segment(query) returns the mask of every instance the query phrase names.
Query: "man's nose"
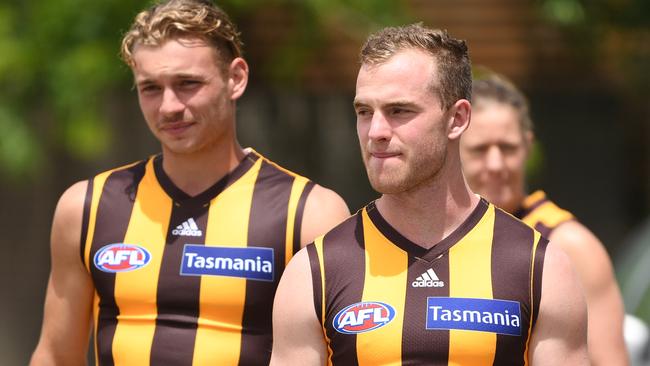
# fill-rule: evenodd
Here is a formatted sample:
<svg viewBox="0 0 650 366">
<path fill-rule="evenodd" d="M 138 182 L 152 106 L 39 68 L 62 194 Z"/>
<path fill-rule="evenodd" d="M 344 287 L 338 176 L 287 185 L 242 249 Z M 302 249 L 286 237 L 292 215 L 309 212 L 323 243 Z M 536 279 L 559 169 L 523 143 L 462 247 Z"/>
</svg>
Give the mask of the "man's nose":
<svg viewBox="0 0 650 366">
<path fill-rule="evenodd" d="M 495 172 L 501 171 L 505 167 L 504 157 L 502 151 L 496 146 L 491 146 L 488 150 L 486 157 L 486 166 L 488 171 Z"/>
<path fill-rule="evenodd" d="M 160 112 L 164 115 L 173 115 L 178 113 L 182 111 L 185 107 L 184 103 L 178 98 L 178 96 L 174 90 L 170 88 L 164 88 L 162 100 L 160 107 Z"/>
</svg>

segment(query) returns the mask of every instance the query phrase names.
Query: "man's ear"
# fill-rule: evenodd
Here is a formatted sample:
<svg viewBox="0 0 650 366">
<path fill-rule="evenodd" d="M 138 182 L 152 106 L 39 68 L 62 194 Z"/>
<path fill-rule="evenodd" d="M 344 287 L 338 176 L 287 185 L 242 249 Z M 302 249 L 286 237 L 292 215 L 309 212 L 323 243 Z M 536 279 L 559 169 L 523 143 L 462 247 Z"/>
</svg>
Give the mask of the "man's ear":
<svg viewBox="0 0 650 366">
<path fill-rule="evenodd" d="M 235 100 L 242 96 L 246 88 L 248 80 L 249 70 L 248 66 L 246 62 L 243 58 L 237 57 L 231 63 L 228 70 L 228 85 L 231 92 L 231 100 Z"/>
<path fill-rule="evenodd" d="M 448 139 L 453 140 L 459 139 L 462 134 L 469 126 L 470 121 L 471 117 L 471 105 L 469 101 L 465 99 L 460 99 L 451 106 L 448 111 L 449 115 L 448 120 Z"/>
</svg>

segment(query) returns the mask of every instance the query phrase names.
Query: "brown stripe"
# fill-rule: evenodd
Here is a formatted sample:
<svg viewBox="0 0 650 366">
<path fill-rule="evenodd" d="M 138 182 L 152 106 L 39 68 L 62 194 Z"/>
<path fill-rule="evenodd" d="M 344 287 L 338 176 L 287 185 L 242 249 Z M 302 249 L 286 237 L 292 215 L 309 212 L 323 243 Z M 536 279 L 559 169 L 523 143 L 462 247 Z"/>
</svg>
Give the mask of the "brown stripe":
<svg viewBox="0 0 650 366">
<path fill-rule="evenodd" d="M 308 181 L 305 186 L 301 195 L 298 202 L 293 229 L 293 254 L 297 253 L 300 249 L 302 240 L 301 235 L 302 222 L 305 205 L 307 198 L 315 185 L 312 181 Z"/>
<path fill-rule="evenodd" d="M 439 364 L 447 364 L 448 360 L 449 338 L 449 330 L 426 330 L 427 306 L 427 297 L 432 296 L 449 297 L 449 255 L 445 255 L 431 262 L 417 257 L 409 256 L 408 280 L 404 311 L 404 317 L 402 343 L 402 354 L 408 356 L 408 361 L 417 364 L 430 364 L 433 359 Z M 444 287 L 413 287 L 412 283 L 431 267 L 440 279 L 446 282 Z"/>
<path fill-rule="evenodd" d="M 94 179 L 90 178 L 87 183 L 88 184 L 84 201 L 84 205 L 82 217 L 82 221 L 80 241 L 80 252 L 81 260 L 82 264 L 86 265 L 85 252 L 89 221 L 90 217 L 90 213 L 92 201 L 93 187 Z"/>
<path fill-rule="evenodd" d="M 553 229 L 553 228 L 547 226 L 540 222 L 539 222 L 535 224 L 535 230 L 539 231 L 543 237 L 548 238 L 550 235 Z"/>
<path fill-rule="evenodd" d="M 272 304 L 279 279 L 284 269 L 285 263 L 286 234 L 288 211 L 288 204 L 294 178 L 281 171 L 267 161 L 263 161 L 258 176 L 253 193 L 248 229 L 248 246 L 273 248 L 274 262 L 274 277 L 273 282 L 248 280 L 246 284 L 246 300 L 244 306 L 242 328 L 249 331 L 242 333 L 240 357 L 239 365 L 256 365 L 269 363 L 272 344 Z"/>
<path fill-rule="evenodd" d="M 182 260 L 184 245 L 189 244 L 201 245 L 205 243 L 205 237 L 209 206 L 202 204 L 196 200 L 191 199 L 186 201 L 174 204 L 172 209 L 165 247 L 163 254 L 157 287 L 157 310 L 156 327 L 152 343 L 150 358 L 152 365 L 175 364 L 192 364 L 196 334 L 200 309 L 200 276 L 183 276 L 179 274 Z M 172 230 L 190 218 L 194 220 L 203 235 L 190 237 L 173 235 Z"/>
<path fill-rule="evenodd" d="M 314 307 L 317 318 L 320 321 L 322 318 L 322 282 L 320 266 L 318 255 L 315 245 L 311 244 L 306 247 L 307 249 L 311 271 Z"/>
<path fill-rule="evenodd" d="M 493 297 L 497 299 L 516 301 L 520 303 L 521 318 L 520 327 L 520 336 L 497 334 L 497 340 L 494 365 L 523 365 L 528 333 L 528 328 L 531 311 L 529 283 L 530 285 L 531 251 L 533 247 L 534 233 L 532 229 L 516 220 L 501 210 L 496 208 L 493 237 L 492 262 L 492 275 Z"/>
<path fill-rule="evenodd" d="M 361 212 L 357 214 L 331 231 L 324 237 L 323 246 L 323 259 L 325 271 L 325 286 L 326 308 L 325 321 L 327 336 L 331 342 L 331 347 L 334 351 L 332 358 L 334 365 L 357 365 L 358 361 L 356 349 L 356 335 L 340 333 L 333 329 L 332 323 L 336 314 L 345 307 L 362 301 L 365 267 L 365 248 L 363 230 L 363 222 Z"/>
<path fill-rule="evenodd" d="M 89 260 L 93 260 L 96 253 L 106 245 L 123 242 L 133 207 L 135 194 L 138 185 L 144 174 L 146 160 L 124 170 L 115 171 L 107 179 L 102 191 L 98 206 L 96 222 Z M 97 293 L 100 294 L 99 309 L 97 324 L 96 340 L 99 364 L 103 366 L 114 365 L 112 350 L 112 345 L 119 312 L 114 298 L 115 274 L 101 271 L 92 263 L 90 268 Z"/>
<path fill-rule="evenodd" d="M 548 240 L 544 237 L 540 237 L 534 257 L 535 258 L 533 278 L 533 290 L 532 288 L 533 296 L 533 320 L 532 325 L 535 326 L 536 320 L 539 313 L 539 310 L 541 298 L 542 276 L 543 272 L 543 267 L 546 249 L 548 244 Z"/>
</svg>

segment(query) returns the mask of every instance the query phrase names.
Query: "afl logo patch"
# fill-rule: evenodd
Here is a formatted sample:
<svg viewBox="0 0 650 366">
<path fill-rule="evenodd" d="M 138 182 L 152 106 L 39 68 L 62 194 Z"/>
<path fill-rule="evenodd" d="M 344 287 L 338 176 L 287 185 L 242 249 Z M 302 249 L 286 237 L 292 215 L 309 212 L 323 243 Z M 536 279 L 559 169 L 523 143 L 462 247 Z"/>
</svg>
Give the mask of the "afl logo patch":
<svg viewBox="0 0 650 366">
<path fill-rule="evenodd" d="M 147 250 L 137 245 L 126 244 L 121 243 L 107 245 L 101 248 L 94 256 L 94 263 L 95 267 L 102 271 L 111 273 L 126 272 L 138 269 L 144 267 L 150 262 L 151 256 Z"/>
<path fill-rule="evenodd" d="M 334 318 L 333 325 L 338 332 L 346 334 L 356 334 L 371 331 L 382 327 L 394 319 L 395 315 L 395 310 L 391 305 L 380 302 L 360 302 L 348 306 L 338 312 Z"/>
</svg>

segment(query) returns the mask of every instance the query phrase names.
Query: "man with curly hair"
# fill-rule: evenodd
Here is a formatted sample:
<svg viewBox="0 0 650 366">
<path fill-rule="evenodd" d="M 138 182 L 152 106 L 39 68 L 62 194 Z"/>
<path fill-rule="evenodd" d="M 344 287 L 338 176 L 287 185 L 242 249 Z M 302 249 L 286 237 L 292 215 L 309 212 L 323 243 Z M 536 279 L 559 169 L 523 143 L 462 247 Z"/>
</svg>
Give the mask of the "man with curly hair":
<svg viewBox="0 0 650 366">
<path fill-rule="evenodd" d="M 122 57 L 133 72 L 141 110 L 151 132 L 161 144 L 161 154 L 102 173 L 73 185 L 60 198 L 54 217 L 51 240 L 52 266 L 46 297 L 41 338 L 32 357 L 32 365 L 84 365 L 91 328 L 97 365 L 261 365 L 269 362 L 272 343 L 271 320 L 272 301 L 280 276 L 290 258 L 303 246 L 349 215 L 348 208 L 338 194 L 284 169 L 250 148 L 243 149 L 237 141 L 235 128 L 236 104 L 247 86 L 249 68 L 243 57 L 239 33 L 226 14 L 207 0 L 171 0 L 157 4 L 139 14 L 122 41 Z"/>
</svg>

